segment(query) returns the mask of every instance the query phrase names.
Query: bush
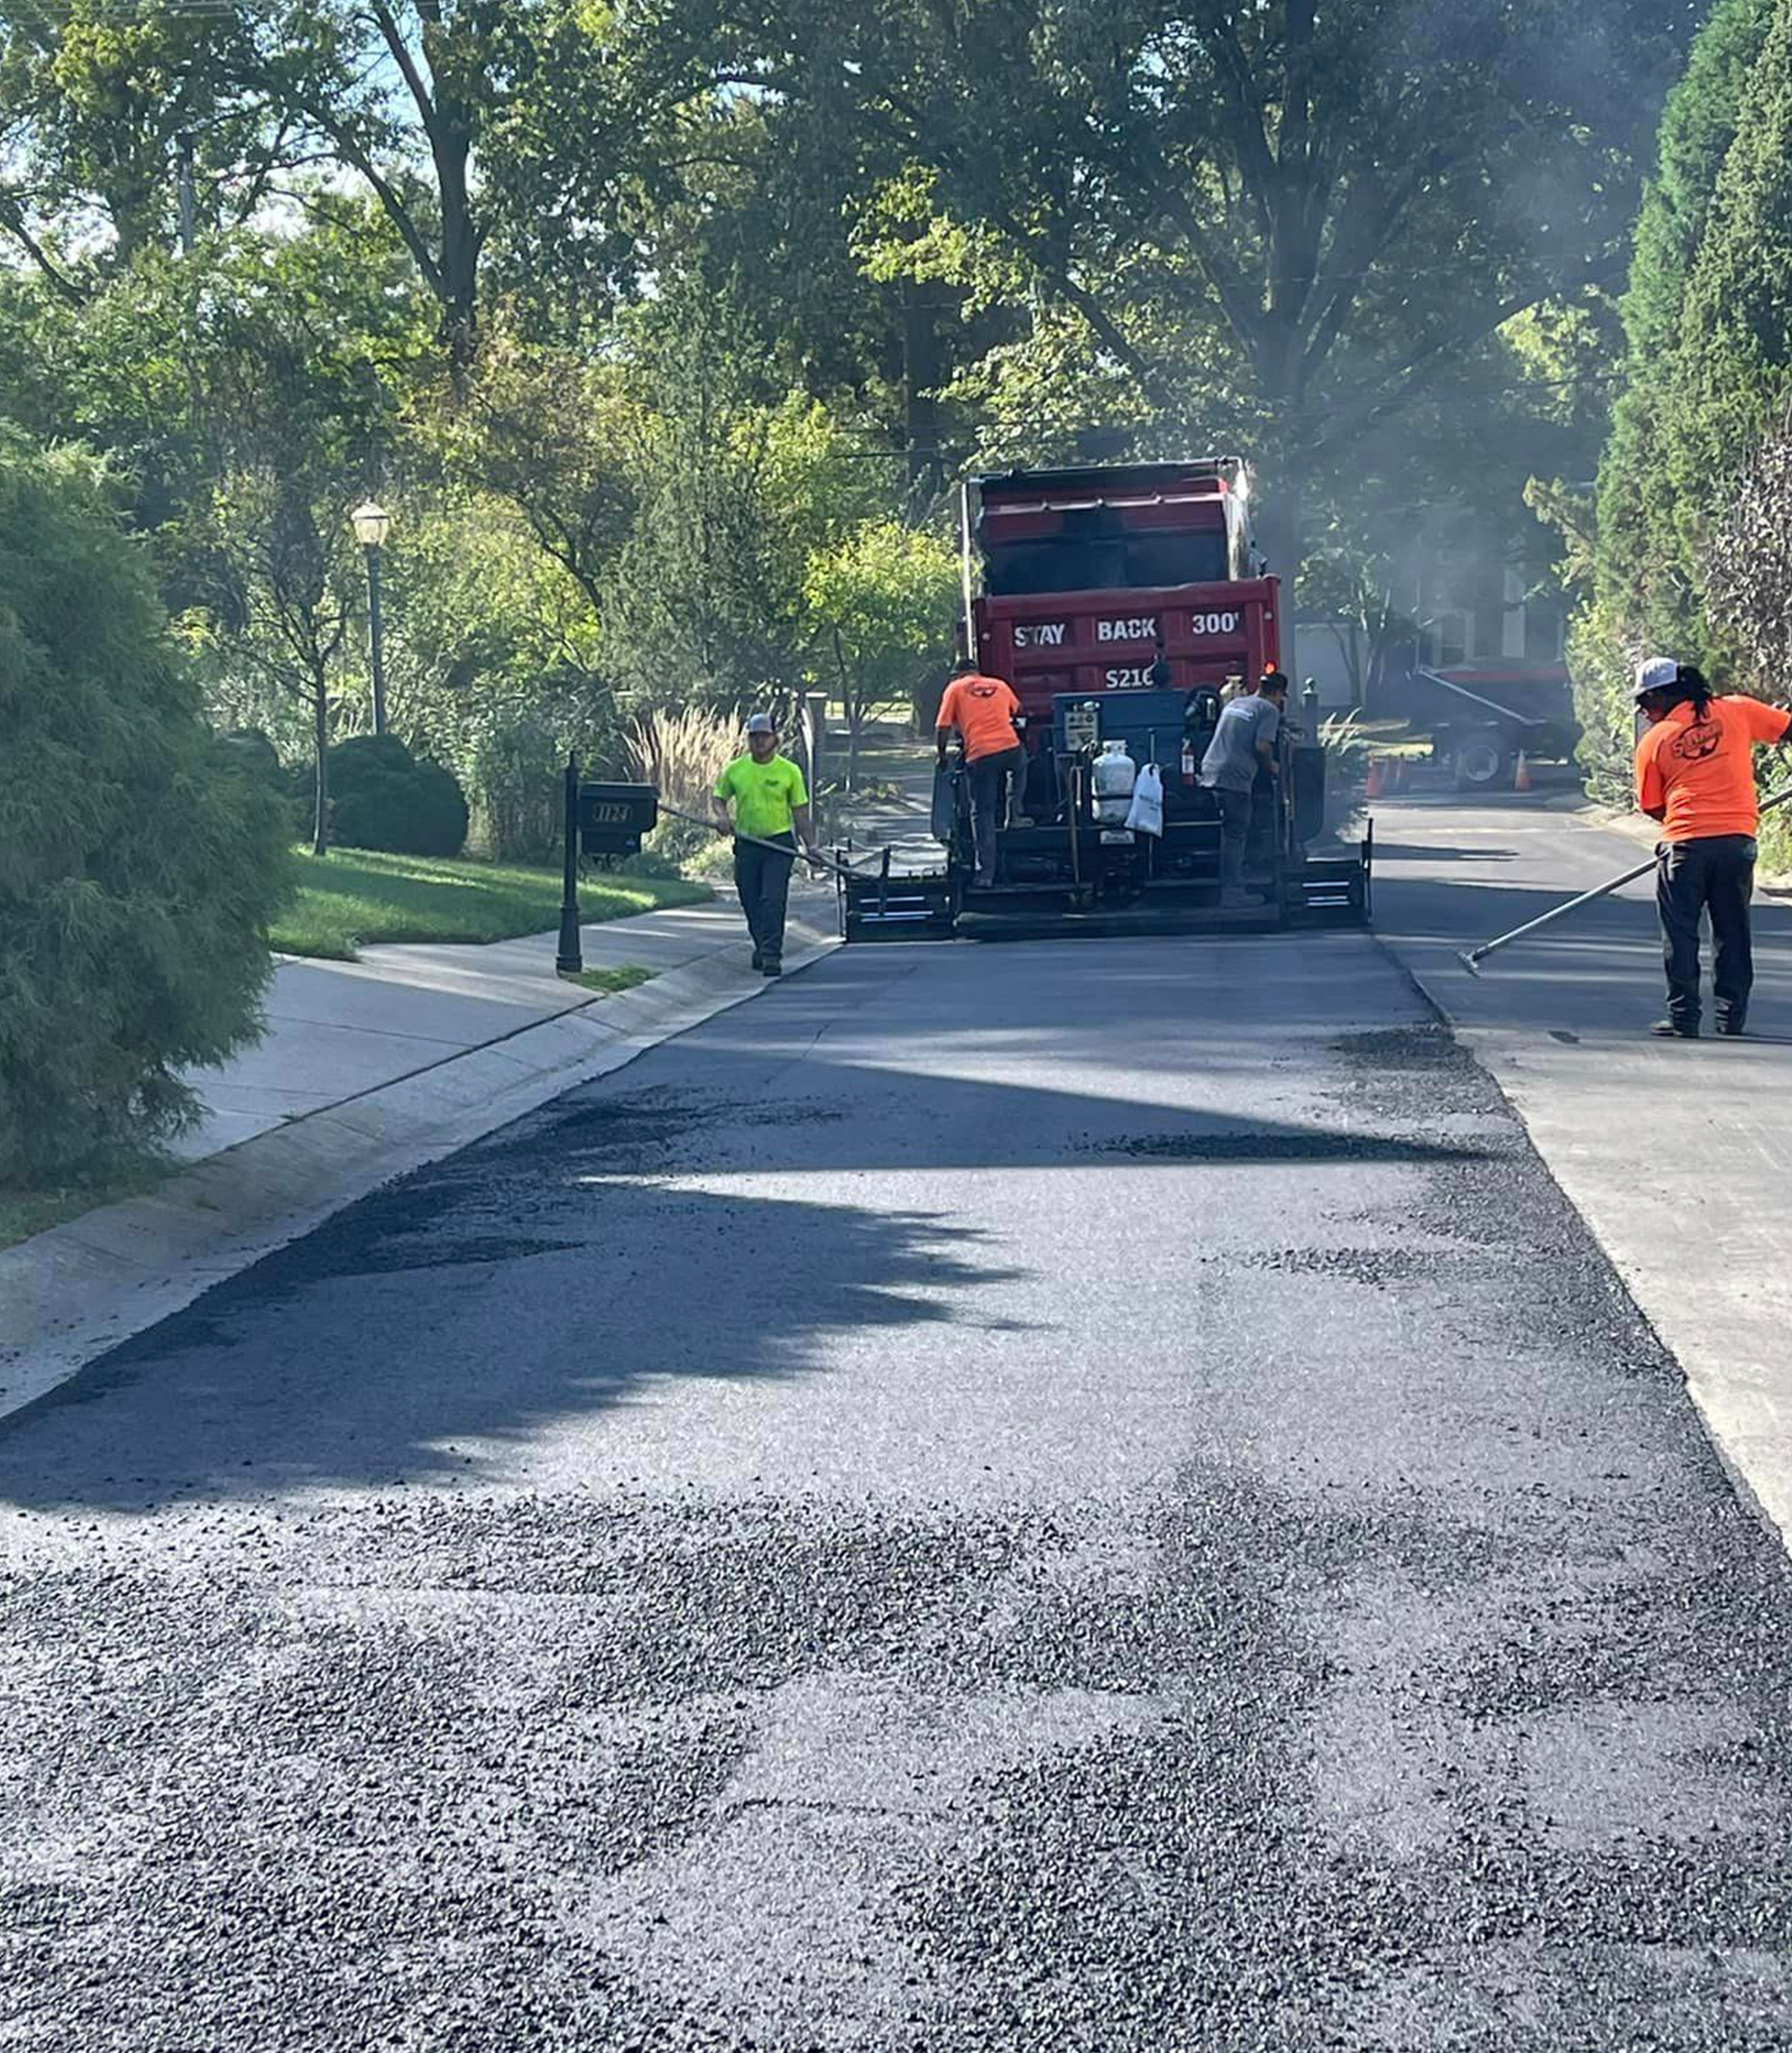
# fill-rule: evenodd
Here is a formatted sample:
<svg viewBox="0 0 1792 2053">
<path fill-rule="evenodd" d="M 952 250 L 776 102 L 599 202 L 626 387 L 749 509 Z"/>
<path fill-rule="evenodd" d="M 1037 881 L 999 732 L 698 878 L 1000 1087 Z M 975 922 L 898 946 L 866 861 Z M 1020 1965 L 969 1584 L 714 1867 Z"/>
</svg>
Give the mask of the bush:
<svg viewBox="0 0 1792 2053">
<path fill-rule="evenodd" d="M 677 880 L 684 873 L 678 862 L 653 849 L 645 847 L 636 854 L 621 859 L 611 866 L 613 873 L 661 881 Z"/>
<path fill-rule="evenodd" d="M 497 720 L 463 752 L 458 763 L 475 812 L 477 829 L 489 853 L 497 860 L 536 862 L 552 859 L 558 850 L 562 825 L 562 784 L 558 772 L 562 760 L 555 737 L 540 721 L 522 716 Z"/>
<path fill-rule="evenodd" d="M 236 729 L 219 737 L 217 747 L 222 757 L 240 772 L 272 791 L 285 789 L 285 777 L 276 747 L 268 735 L 256 729 Z"/>
<path fill-rule="evenodd" d="M 257 729 L 239 729 L 217 738 L 215 746 L 216 758 L 224 767 L 279 805 L 288 836 L 295 839 L 309 830 L 312 804 L 311 772 L 304 773 L 302 791 L 285 768 L 272 739 Z"/>
<path fill-rule="evenodd" d="M 469 810 L 465 794 L 454 775 L 436 764 L 415 759 L 402 741 L 389 734 L 354 737 L 332 748 L 329 763 L 333 839 L 343 845 L 405 854 L 450 857 L 460 854 L 468 834 Z"/>
<path fill-rule="evenodd" d="M 110 513 L 95 466 L 71 454 L 46 455 L 12 435 L 0 439 L 0 1179 L 20 1183 L 93 1173 L 119 1151 L 152 1146 L 180 1128 L 197 1109 L 182 1070 L 221 1061 L 259 1031 L 258 1000 L 270 969 L 265 930 L 289 892 L 285 826 L 279 804 L 251 778 L 226 771 L 203 719 L 197 684 L 168 635 L 143 562 Z"/>
</svg>

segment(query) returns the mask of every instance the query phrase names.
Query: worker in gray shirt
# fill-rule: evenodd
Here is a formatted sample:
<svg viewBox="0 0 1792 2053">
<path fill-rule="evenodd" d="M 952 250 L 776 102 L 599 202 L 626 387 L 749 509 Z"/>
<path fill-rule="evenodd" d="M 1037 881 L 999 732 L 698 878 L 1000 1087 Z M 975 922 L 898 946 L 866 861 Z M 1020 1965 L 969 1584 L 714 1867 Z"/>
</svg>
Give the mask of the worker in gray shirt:
<svg viewBox="0 0 1792 2053">
<path fill-rule="evenodd" d="M 1243 888 L 1244 866 L 1252 826 L 1254 789 L 1261 772 L 1273 781 L 1278 769 L 1278 742 L 1288 689 L 1288 680 L 1279 670 L 1265 673 L 1254 693 L 1236 698 L 1223 708 L 1214 736 L 1202 761 L 1198 781 L 1215 794 L 1221 819 L 1220 868 L 1221 906 L 1239 907 L 1263 903 L 1262 896 Z"/>
</svg>

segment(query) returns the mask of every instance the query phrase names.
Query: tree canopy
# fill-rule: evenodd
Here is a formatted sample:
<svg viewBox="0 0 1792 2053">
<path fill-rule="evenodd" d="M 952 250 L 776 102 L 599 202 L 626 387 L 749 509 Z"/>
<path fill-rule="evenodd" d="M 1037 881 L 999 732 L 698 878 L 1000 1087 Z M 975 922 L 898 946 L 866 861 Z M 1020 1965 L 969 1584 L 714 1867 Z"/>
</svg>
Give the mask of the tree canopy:
<svg viewBox="0 0 1792 2053">
<path fill-rule="evenodd" d="M 950 546 L 946 487 L 979 464 L 1221 450 L 1257 464 L 1268 552 L 1314 608 L 1375 603 L 1391 542 L 1429 507 L 1470 505 L 1510 525 L 1527 475 L 1584 475 L 1604 423 L 1619 280 L 1660 103 L 1695 25 L 1692 0 L 1266 1 L 888 0 L 841 15 L 811 0 L 652 0 L 621 10 L 567 0 L 313 0 L 278 12 L 219 0 L 59 0 L 0 29 L 0 362 L 10 411 L 36 435 L 84 439 L 109 454 L 221 719 L 265 729 L 287 757 L 315 756 L 365 723 L 364 621 L 346 508 L 371 490 L 396 511 L 387 554 L 393 705 L 409 743 L 442 752 L 470 786 L 480 834 L 502 839 L 526 814 L 514 795 L 568 745 L 604 752 L 652 706 L 839 688 L 848 631 L 816 599 L 835 591 L 862 620 L 905 615 L 921 556 Z M 944 660 L 952 611 L 930 614 Z"/>
<path fill-rule="evenodd" d="M 1600 469 L 1585 606 L 1575 634 L 1575 666 L 1592 767 L 1616 786 L 1623 778 L 1629 744 L 1629 666 L 1658 649 L 1703 659 L 1721 674 L 1746 653 L 1732 615 L 1711 604 L 1713 552 L 1721 547 L 1732 561 L 1721 586 L 1732 593 L 1751 586 L 1744 563 L 1751 537 L 1728 518 L 1736 493 L 1781 403 L 1792 353 L 1792 9 L 1785 0 L 1718 0 L 1663 115 L 1658 168 L 1641 212 L 1624 314 L 1629 353 Z"/>
</svg>

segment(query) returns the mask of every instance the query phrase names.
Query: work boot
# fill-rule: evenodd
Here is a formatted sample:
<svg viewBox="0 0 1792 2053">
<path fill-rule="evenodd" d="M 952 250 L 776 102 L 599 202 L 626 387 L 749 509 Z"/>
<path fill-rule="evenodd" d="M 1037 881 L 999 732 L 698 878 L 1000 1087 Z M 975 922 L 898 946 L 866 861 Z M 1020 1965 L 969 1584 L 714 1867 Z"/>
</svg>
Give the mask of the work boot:
<svg viewBox="0 0 1792 2053">
<path fill-rule="evenodd" d="M 1746 1035 L 1746 1017 L 1739 1013 L 1718 1018 L 1716 1027 L 1717 1034 L 1724 1038 L 1741 1038 Z"/>
<path fill-rule="evenodd" d="M 1700 1039 L 1700 1027 L 1697 1021 L 1688 1023 L 1677 1022 L 1670 1019 L 1656 1022 L 1650 1029 L 1652 1035 L 1659 1038 L 1674 1038 Z"/>
<path fill-rule="evenodd" d="M 752 951 L 752 967 L 756 971 L 762 971 L 764 965 L 764 958 L 762 951 L 757 946 Z"/>
<path fill-rule="evenodd" d="M 774 957 L 767 957 L 761 965 L 762 974 L 769 979 L 781 976 L 782 973 L 781 959 Z"/>
</svg>

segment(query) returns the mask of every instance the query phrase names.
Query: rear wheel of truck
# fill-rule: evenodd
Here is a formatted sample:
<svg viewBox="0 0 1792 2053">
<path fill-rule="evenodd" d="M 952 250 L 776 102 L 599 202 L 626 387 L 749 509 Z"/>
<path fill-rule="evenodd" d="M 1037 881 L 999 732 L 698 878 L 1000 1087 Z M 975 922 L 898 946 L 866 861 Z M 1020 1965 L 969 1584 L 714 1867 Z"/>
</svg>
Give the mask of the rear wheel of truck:
<svg viewBox="0 0 1792 2053">
<path fill-rule="evenodd" d="M 1484 791 L 1502 788 L 1511 781 L 1514 756 L 1497 731 L 1489 729 L 1473 732 L 1463 738 L 1457 746 L 1454 759 L 1454 781 L 1458 791 Z"/>
</svg>

